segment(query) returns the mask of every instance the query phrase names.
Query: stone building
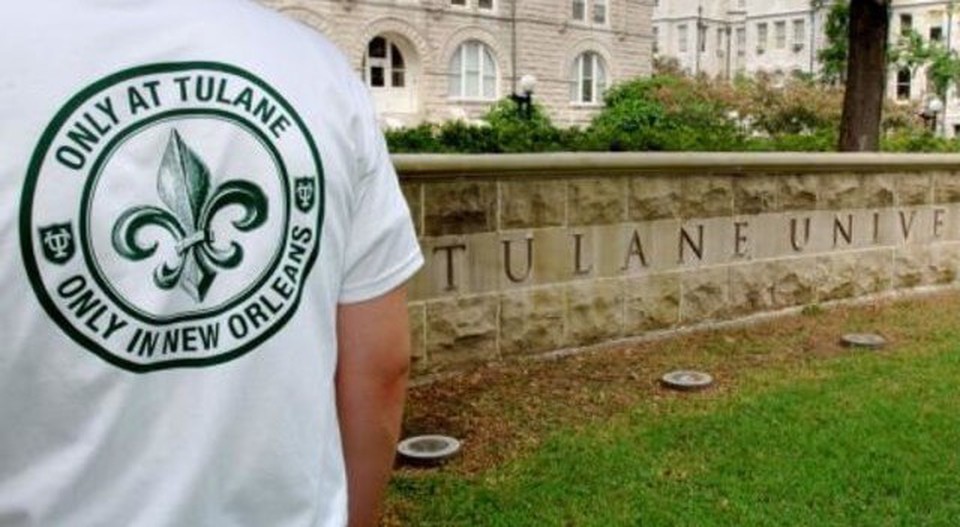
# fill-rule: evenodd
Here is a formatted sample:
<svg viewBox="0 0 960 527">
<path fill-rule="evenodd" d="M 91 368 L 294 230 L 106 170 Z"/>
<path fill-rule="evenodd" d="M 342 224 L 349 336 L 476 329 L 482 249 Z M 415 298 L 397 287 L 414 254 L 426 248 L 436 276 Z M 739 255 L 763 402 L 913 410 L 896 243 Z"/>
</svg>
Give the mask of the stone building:
<svg viewBox="0 0 960 527">
<path fill-rule="evenodd" d="M 817 69 L 816 53 L 823 45 L 822 29 L 827 9 L 814 10 L 810 0 L 659 0 L 654 10 L 655 53 L 662 57 L 674 57 L 683 69 L 693 74 L 702 73 L 712 77 L 731 78 L 738 74 L 751 74 L 762 70 L 775 76 L 784 76 L 795 72 L 814 73 Z"/>
<path fill-rule="evenodd" d="M 559 124 L 581 123 L 589 119 L 602 104 L 602 93 L 610 84 L 651 73 L 651 0 L 261 0 L 265 3 L 314 27 L 340 46 L 370 87 L 387 126 L 463 118 L 475 118 L 485 113 L 492 103 L 519 90 L 519 80 L 527 74 L 537 77 L 534 99 L 544 105 Z"/>
<path fill-rule="evenodd" d="M 812 0 L 658 0 L 653 12 L 654 56 L 675 58 L 682 69 L 692 74 L 702 73 L 716 78 L 731 78 L 739 74 L 753 74 L 763 71 L 777 78 L 798 72 L 815 74 L 820 69 L 816 54 L 825 44 L 824 27 L 829 7 L 813 8 Z M 905 35 L 914 30 L 928 41 L 939 41 L 953 49 L 960 49 L 960 17 L 949 9 L 951 0 L 893 0 L 891 8 L 890 37 L 893 46 Z M 931 97 L 924 68 L 914 69 L 892 66 L 888 76 L 887 96 L 899 101 L 925 104 Z M 955 89 L 950 89 L 944 110 L 937 118 L 937 128 L 948 137 L 960 136 L 960 105 Z"/>
</svg>

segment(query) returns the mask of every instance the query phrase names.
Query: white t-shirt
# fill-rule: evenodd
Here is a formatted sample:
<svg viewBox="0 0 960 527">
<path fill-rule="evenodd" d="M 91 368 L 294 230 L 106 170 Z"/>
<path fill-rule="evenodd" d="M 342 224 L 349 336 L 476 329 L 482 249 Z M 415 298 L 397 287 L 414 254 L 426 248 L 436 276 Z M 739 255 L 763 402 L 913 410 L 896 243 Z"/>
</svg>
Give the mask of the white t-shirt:
<svg viewBox="0 0 960 527">
<path fill-rule="evenodd" d="M 406 281 L 423 263 L 413 228 L 365 90 L 345 59 L 327 42 L 307 29 L 247 0 L 44 0 L 6 4 L 0 41 L 0 493 L 0 526 L 333 526 L 346 521 L 346 485 L 335 403 L 335 306 L 378 297 Z"/>
</svg>

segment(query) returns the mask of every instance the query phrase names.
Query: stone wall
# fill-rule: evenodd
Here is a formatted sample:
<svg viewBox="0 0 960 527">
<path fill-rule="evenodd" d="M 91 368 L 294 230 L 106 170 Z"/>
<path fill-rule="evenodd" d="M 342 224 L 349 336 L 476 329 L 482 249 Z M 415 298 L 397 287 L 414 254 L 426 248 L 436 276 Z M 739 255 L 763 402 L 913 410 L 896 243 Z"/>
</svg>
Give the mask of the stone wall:
<svg viewBox="0 0 960 527">
<path fill-rule="evenodd" d="M 417 370 L 422 373 L 453 370 L 477 363 L 593 345 L 802 306 L 957 283 L 960 266 L 960 156 L 876 155 L 636 154 L 562 155 L 500 156 L 397 156 L 395 160 L 416 224 L 427 263 L 410 285 L 410 310 Z"/>
</svg>

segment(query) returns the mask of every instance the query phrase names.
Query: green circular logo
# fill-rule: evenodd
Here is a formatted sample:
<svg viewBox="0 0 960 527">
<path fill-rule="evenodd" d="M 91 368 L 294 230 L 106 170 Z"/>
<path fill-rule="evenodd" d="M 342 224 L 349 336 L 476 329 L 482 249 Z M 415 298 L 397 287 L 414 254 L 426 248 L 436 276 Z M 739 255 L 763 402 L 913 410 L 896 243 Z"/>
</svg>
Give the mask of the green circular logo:
<svg viewBox="0 0 960 527">
<path fill-rule="evenodd" d="M 318 151 L 306 126 L 288 102 L 264 81 L 236 67 L 214 63 L 177 63 L 138 67 L 100 80 L 71 99 L 50 123 L 33 155 L 21 204 L 21 241 L 26 267 L 36 294 L 52 319 L 79 344 L 112 364 L 136 372 L 218 364 L 249 352 L 277 332 L 295 314 L 303 287 L 318 253 L 324 201 L 323 173 Z"/>
</svg>

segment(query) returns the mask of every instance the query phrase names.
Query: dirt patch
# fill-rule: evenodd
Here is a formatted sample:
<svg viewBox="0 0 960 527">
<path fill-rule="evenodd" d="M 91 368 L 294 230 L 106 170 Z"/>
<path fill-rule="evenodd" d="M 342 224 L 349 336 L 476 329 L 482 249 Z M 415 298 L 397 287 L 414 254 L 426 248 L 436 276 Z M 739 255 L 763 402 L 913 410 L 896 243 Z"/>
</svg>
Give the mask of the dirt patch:
<svg viewBox="0 0 960 527">
<path fill-rule="evenodd" d="M 838 343 L 843 332 L 874 331 L 886 337 L 891 348 L 904 339 L 925 338 L 936 325 L 959 311 L 960 295 L 953 293 L 894 302 L 886 301 L 864 306 L 806 310 L 804 314 L 772 320 L 743 328 L 705 331 L 674 338 L 549 360 L 517 362 L 492 365 L 410 390 L 402 434 L 442 433 L 461 438 L 464 447 L 460 456 L 446 464 L 442 470 L 464 475 L 476 474 L 530 452 L 548 435 L 560 429 L 577 429 L 614 417 L 640 405 L 647 411 L 657 412 L 662 401 L 677 397 L 711 398 L 736 392 L 740 377 L 754 370 L 775 368 L 799 372 L 806 361 L 825 360 L 849 351 Z M 692 394 L 681 394 L 662 388 L 657 380 L 663 373 L 676 369 L 698 369 L 710 372 L 716 379 L 715 388 Z M 398 467 L 405 475 L 414 476 L 422 468 Z"/>
</svg>

